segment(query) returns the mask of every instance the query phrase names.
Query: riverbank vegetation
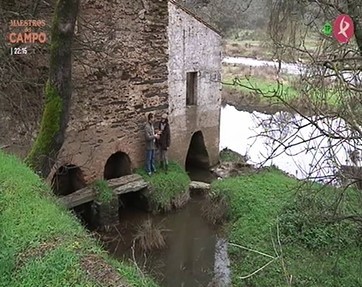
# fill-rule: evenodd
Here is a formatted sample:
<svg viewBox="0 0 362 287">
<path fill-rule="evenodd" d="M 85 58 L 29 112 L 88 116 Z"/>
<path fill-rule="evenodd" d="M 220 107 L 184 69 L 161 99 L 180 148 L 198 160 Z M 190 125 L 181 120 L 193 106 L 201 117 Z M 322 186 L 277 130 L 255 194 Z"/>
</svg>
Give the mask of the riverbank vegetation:
<svg viewBox="0 0 362 287">
<path fill-rule="evenodd" d="M 213 193 L 217 196 L 223 196 L 227 198 L 229 209 L 229 223 L 228 228 L 229 242 L 233 243 L 230 249 L 233 277 L 233 286 L 343 286 L 347 287 L 358 286 L 362 285 L 361 270 L 362 247 L 360 225 L 353 221 L 337 220 L 353 212 L 362 212 L 361 194 L 358 190 L 350 189 L 346 192 L 330 187 L 323 188 L 317 184 L 301 186 L 301 182 L 288 176 L 274 168 L 269 168 L 257 173 L 213 182 L 212 187 Z M 336 205 L 336 198 L 340 199 L 340 204 Z"/>
<path fill-rule="evenodd" d="M 260 60 L 273 60 L 278 56 L 274 50 L 273 42 L 267 29 L 254 29 L 256 30 L 244 29 L 235 30 L 226 37 L 223 44 L 224 52 L 225 56 L 236 57 L 245 57 L 254 58 Z M 312 54 L 318 47 L 319 43 L 321 40 L 317 34 L 309 34 L 299 48 L 306 51 L 306 53 L 299 53 L 297 58 L 295 54 L 289 54 L 287 53 L 283 55 L 282 60 L 287 61 L 294 61 L 298 58 L 306 62 L 308 61 L 308 54 Z"/>
<path fill-rule="evenodd" d="M 188 201 L 189 197 L 189 191 L 188 193 L 189 185 L 191 180 L 186 172 L 181 166 L 174 162 L 170 162 L 168 168 L 167 172 L 161 169 L 157 169 L 157 172 L 151 176 L 148 176 L 144 169 L 138 169 L 137 172 L 144 177 L 145 180 L 149 183 L 150 187 L 149 186 L 150 192 L 146 194 L 151 207 L 152 211 L 157 212 L 165 212 L 170 211 L 173 207 L 178 208 L 184 205 Z"/>
<path fill-rule="evenodd" d="M 0 152 L 0 286 L 51 286 L 55 287 L 74 286 L 121 286 L 136 286 L 153 287 L 157 286 L 153 281 L 147 278 L 131 265 L 118 261 L 110 259 L 100 246 L 85 230 L 78 220 L 67 210 L 56 203 L 56 199 L 52 194 L 49 187 L 36 175 L 17 158 Z"/>
<path fill-rule="evenodd" d="M 245 65 L 225 65 L 223 69 L 223 92 L 222 97 L 223 103 L 229 104 L 241 109 L 249 111 L 272 112 L 284 110 L 288 110 L 292 112 L 296 110 L 309 113 L 308 111 L 322 111 L 343 110 L 348 98 L 347 96 L 343 101 L 339 100 L 341 91 L 336 88 L 327 80 L 322 83 L 320 87 L 314 87 L 307 81 L 300 76 L 290 75 L 283 73 L 278 76 L 275 67 L 249 67 Z"/>
</svg>

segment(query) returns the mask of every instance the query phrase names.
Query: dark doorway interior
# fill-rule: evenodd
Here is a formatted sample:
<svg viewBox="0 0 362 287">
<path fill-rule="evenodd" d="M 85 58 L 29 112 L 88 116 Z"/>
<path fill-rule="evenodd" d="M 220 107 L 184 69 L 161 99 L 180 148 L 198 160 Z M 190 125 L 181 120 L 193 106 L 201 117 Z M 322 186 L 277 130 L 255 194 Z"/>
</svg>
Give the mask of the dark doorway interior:
<svg viewBox="0 0 362 287">
<path fill-rule="evenodd" d="M 86 183 L 84 179 L 83 174 L 80 168 L 75 165 L 70 164 L 66 165 L 60 167 L 55 174 L 52 180 L 52 187 L 55 195 L 60 196 L 65 196 L 70 194 L 77 190 L 82 188 L 86 186 Z"/>
<path fill-rule="evenodd" d="M 209 170 L 210 166 L 209 157 L 205 144 L 203 135 L 201 131 L 197 131 L 192 136 L 187 155 L 185 164 L 185 168 L 189 175 L 192 180 L 195 180 L 207 182 L 211 182 L 213 178 L 212 174 Z"/>
<path fill-rule="evenodd" d="M 147 199 L 141 190 L 136 192 L 130 192 L 125 194 L 119 195 L 118 199 L 119 201 L 119 212 L 120 220 L 126 214 L 135 210 L 147 211 L 148 209 L 148 203 Z"/>
<path fill-rule="evenodd" d="M 132 173 L 131 166 L 131 161 L 129 157 L 126 153 L 122 152 L 117 152 L 113 154 L 112 154 L 107 161 L 104 170 L 104 179 L 108 180 L 109 179 L 117 178 L 125 175 L 129 175 Z"/>
<path fill-rule="evenodd" d="M 86 187 L 86 183 L 81 169 L 77 166 L 72 164 L 68 164 L 60 167 L 55 174 L 52 180 L 52 188 L 55 195 L 60 196 L 65 196 L 70 194 L 82 188 Z M 96 216 L 95 211 L 93 208 L 93 202 L 88 202 L 71 209 L 87 228 L 91 229 L 95 228 L 96 222 Z"/>
</svg>

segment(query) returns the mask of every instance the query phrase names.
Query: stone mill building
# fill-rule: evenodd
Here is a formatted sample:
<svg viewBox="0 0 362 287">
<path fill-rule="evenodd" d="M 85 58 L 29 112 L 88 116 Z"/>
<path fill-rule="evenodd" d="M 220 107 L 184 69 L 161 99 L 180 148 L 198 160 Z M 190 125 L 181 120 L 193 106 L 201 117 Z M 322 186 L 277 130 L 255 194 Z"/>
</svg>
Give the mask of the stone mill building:
<svg viewBox="0 0 362 287">
<path fill-rule="evenodd" d="M 173 0 L 118 0 L 102 1 L 88 0 L 82 2 L 79 16 L 76 27 L 76 40 L 74 45 L 73 83 L 74 87 L 70 119 L 64 143 L 58 157 L 58 161 L 49 178 L 57 174 L 61 177 L 61 170 L 68 166 L 74 167 L 73 172 L 82 172 L 86 182 L 102 178 L 108 179 L 131 173 L 134 168 L 143 166 L 145 157 L 144 127 L 147 113 L 152 111 L 158 119 L 162 113 L 168 113 L 172 135 L 169 157 L 185 167 L 189 164 L 204 166 L 209 166 L 218 163 L 219 141 L 219 125 L 221 98 L 221 37 L 215 29 Z"/>
</svg>

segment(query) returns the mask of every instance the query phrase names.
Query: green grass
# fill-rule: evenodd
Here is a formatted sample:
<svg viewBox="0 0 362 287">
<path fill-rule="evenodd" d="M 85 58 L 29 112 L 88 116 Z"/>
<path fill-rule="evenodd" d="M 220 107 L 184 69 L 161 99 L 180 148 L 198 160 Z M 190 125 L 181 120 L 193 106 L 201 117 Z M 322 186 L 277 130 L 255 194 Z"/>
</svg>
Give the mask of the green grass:
<svg viewBox="0 0 362 287">
<path fill-rule="evenodd" d="M 118 270 L 125 280 L 129 282 L 129 286 L 158 286 L 149 279 L 145 279 L 132 267 L 125 263 L 113 261 L 109 259 L 98 243 L 89 235 L 80 223 L 69 211 L 58 205 L 49 188 L 41 179 L 15 157 L 0 152 L 0 286 L 50 286 L 54 287 L 75 286 L 97 286 L 95 279 L 87 275 L 87 269 L 81 265 L 81 261 L 91 255 L 100 260 L 102 259 L 108 262 L 112 262 L 112 266 Z"/>
<path fill-rule="evenodd" d="M 151 176 L 148 176 L 144 169 L 138 169 L 137 172 L 144 177 L 146 181 L 148 181 L 151 187 L 152 192 L 148 194 L 149 200 L 154 211 L 166 211 L 170 210 L 172 202 L 179 196 L 183 194 L 188 191 L 190 180 L 188 175 L 185 170 L 176 163 L 170 162 L 167 174 L 160 169 L 157 170 L 159 171 Z"/>
<path fill-rule="evenodd" d="M 301 184 L 296 180 L 288 177 L 278 170 L 271 169 L 255 174 L 214 182 L 212 186 L 214 193 L 226 195 L 230 208 L 228 234 L 230 242 L 276 257 L 276 252 L 282 255 L 261 271 L 247 279 L 242 279 L 238 277 L 248 275 L 268 263 L 272 259 L 255 252 L 236 247 L 230 247 L 233 276 L 233 286 L 288 286 L 285 279 L 292 275 L 292 286 L 339 287 L 343 286 L 347 287 L 362 286 L 362 249 L 357 229 L 353 224 L 344 222 L 340 224 L 328 224 L 318 219 L 317 212 L 327 210 L 327 206 L 332 203 L 337 191 L 331 187 L 317 193 L 321 186 L 315 185 L 306 193 L 315 195 L 308 198 L 302 191 L 297 192 L 297 187 Z M 341 204 L 345 210 L 357 210 L 362 211 L 360 193 L 352 189 Z M 277 236 L 277 225 L 281 236 Z M 279 237 L 281 244 L 276 244 Z M 286 272 L 282 264 L 284 262 Z"/>
<path fill-rule="evenodd" d="M 267 103 L 280 104 L 284 101 L 291 104 L 293 101 L 300 100 L 301 92 L 292 85 L 288 83 L 281 86 L 275 81 L 259 77 L 253 76 L 246 78 L 239 78 L 236 83 L 231 79 L 226 79 L 223 83 L 224 88 L 229 89 L 235 89 L 245 94 L 252 95 L 259 98 L 261 102 Z M 337 107 L 341 105 L 340 96 L 337 91 L 330 90 L 322 91 L 313 90 L 309 92 L 308 101 L 316 105 L 321 104 L 325 104 L 331 107 Z"/>
<path fill-rule="evenodd" d="M 245 158 L 241 155 L 229 149 L 226 148 L 220 151 L 220 161 L 223 162 L 244 162 L 245 160 Z"/>
<path fill-rule="evenodd" d="M 98 180 L 94 182 L 94 186 L 97 193 L 97 199 L 102 203 L 110 203 L 113 197 L 113 193 L 112 189 L 108 186 L 108 184 L 106 180 Z"/>
<path fill-rule="evenodd" d="M 283 85 L 283 88 L 279 87 L 277 82 L 272 80 L 268 80 L 261 77 L 247 77 L 249 78 L 243 77 L 245 78 L 239 78 L 237 82 L 233 86 L 233 80 L 227 78 L 224 82 L 224 87 L 236 89 L 244 93 L 256 94 L 254 95 L 262 98 L 260 99 L 266 101 L 273 95 L 275 91 L 279 91 L 278 95 L 282 97 L 284 100 L 289 101 L 299 96 L 297 90 L 290 85 Z M 281 102 L 277 98 L 273 98 L 272 101 L 277 102 Z"/>
</svg>

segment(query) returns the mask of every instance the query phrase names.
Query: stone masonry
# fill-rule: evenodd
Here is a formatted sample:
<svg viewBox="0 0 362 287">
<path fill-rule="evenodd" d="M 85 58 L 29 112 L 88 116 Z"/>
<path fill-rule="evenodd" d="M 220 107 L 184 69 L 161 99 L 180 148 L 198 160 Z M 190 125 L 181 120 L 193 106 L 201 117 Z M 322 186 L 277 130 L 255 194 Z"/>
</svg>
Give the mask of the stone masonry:
<svg viewBox="0 0 362 287">
<path fill-rule="evenodd" d="M 171 157 L 177 159 L 184 165 L 192 135 L 198 131 L 202 132 L 209 157 L 210 164 L 214 166 L 218 161 L 219 147 L 219 128 L 221 97 L 221 36 L 205 23 L 203 23 L 188 11 L 169 1 L 169 26 L 168 30 L 169 38 L 169 64 L 168 62 L 169 76 L 168 80 L 169 88 L 169 110 L 170 108 L 173 147 L 170 151 Z M 186 106 L 186 72 L 198 72 L 197 98 L 197 105 L 191 106 Z"/>
<path fill-rule="evenodd" d="M 53 176 L 56 169 L 61 165 L 72 164 L 79 166 L 88 182 L 98 178 L 102 178 L 105 165 L 109 157 L 116 152 L 124 152 L 129 156 L 133 168 L 143 165 L 145 156 L 144 127 L 147 112 L 155 112 L 157 117 L 167 111 L 170 115 L 172 138 L 172 145 L 169 157 L 184 165 L 188 147 L 192 134 L 199 130 L 203 133 L 211 164 L 218 161 L 220 102 L 221 40 L 218 34 L 172 1 L 156 0 L 114 0 L 104 1 L 88 0 L 81 2 L 80 16 L 77 23 L 73 71 L 74 92 L 72 97 L 71 114 L 64 144 L 58 156 L 58 161 L 49 177 Z M 186 107 L 186 85 L 185 72 L 193 70 L 199 72 L 198 106 Z"/>
</svg>

